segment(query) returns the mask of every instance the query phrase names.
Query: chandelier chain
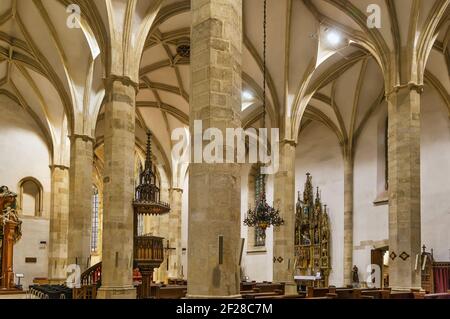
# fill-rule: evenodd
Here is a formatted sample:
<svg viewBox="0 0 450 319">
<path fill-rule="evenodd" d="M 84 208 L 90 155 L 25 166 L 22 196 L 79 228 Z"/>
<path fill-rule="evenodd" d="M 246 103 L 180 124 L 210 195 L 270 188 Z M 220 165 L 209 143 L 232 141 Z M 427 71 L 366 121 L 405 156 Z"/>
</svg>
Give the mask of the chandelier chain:
<svg viewBox="0 0 450 319">
<path fill-rule="evenodd" d="M 266 94 L 267 72 L 266 60 L 267 48 L 267 0 L 264 0 L 263 13 L 263 104 L 262 125 L 262 129 L 266 128 Z M 265 194 L 266 189 L 265 188 L 265 177 L 264 175 L 261 187 L 261 195 Z"/>
<path fill-rule="evenodd" d="M 262 179 L 256 178 L 256 188 L 260 190 L 260 196 L 256 200 L 255 210 L 249 209 L 248 214 L 244 220 L 244 225 L 251 227 L 257 227 L 264 232 L 260 235 L 265 239 L 265 230 L 271 226 L 280 226 L 284 224 L 284 220 L 282 219 L 278 210 L 267 204 L 265 189 L 266 176 L 264 174 Z M 266 130 L 266 93 L 267 71 L 266 60 L 267 38 L 267 0 L 264 0 L 263 23 L 263 111 L 262 128 Z M 261 170 L 261 163 L 258 168 Z"/>
<path fill-rule="evenodd" d="M 266 60 L 267 38 L 267 0 L 264 0 L 263 27 L 263 128 L 265 127 L 266 107 L 266 84 L 267 80 L 266 76 L 267 76 L 266 64 Z"/>
</svg>

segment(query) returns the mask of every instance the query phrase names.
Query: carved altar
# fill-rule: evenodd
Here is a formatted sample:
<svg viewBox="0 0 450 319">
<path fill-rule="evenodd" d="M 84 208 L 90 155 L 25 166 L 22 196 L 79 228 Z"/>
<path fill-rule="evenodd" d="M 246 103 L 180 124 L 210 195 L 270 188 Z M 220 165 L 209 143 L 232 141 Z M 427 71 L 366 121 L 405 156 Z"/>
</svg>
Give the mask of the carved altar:
<svg viewBox="0 0 450 319">
<path fill-rule="evenodd" d="M 302 200 L 299 191 L 296 206 L 295 239 L 295 246 L 296 274 L 302 276 L 313 276 L 317 279 L 312 282 L 315 287 L 328 287 L 328 280 L 330 269 L 330 236 L 329 219 L 326 205 L 322 205 L 319 188 L 317 188 L 315 199 L 312 182 L 312 176 L 308 173 Z"/>
<path fill-rule="evenodd" d="M 21 237 L 21 225 L 23 223 L 19 220 L 16 208 L 16 202 L 17 194 L 10 191 L 5 185 L 0 188 L 0 219 L 1 225 L 0 229 L 1 267 L 1 290 L 16 290 L 14 283 L 13 260 L 13 246 Z"/>
</svg>

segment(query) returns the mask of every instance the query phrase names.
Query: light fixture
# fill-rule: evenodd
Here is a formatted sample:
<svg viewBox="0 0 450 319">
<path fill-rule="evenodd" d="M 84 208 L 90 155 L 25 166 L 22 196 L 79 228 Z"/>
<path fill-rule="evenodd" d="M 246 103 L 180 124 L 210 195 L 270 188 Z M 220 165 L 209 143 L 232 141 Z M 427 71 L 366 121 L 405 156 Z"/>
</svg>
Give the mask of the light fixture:
<svg viewBox="0 0 450 319">
<path fill-rule="evenodd" d="M 333 30 L 328 30 L 326 34 L 326 39 L 329 45 L 335 47 L 341 43 L 342 38 L 340 34 L 337 31 Z"/>
<path fill-rule="evenodd" d="M 279 211 L 267 204 L 266 199 L 265 191 L 263 191 L 260 197 L 257 202 L 254 210 L 249 209 L 248 214 L 244 220 L 244 225 L 251 227 L 257 227 L 263 230 L 265 236 L 265 231 L 268 227 L 272 226 L 280 226 L 284 224 L 284 220 L 279 216 Z"/>
<path fill-rule="evenodd" d="M 242 94 L 242 98 L 245 100 L 252 100 L 254 97 L 252 93 L 253 92 L 248 91 L 244 91 Z"/>
<path fill-rule="evenodd" d="M 263 177 L 261 185 L 260 196 L 256 202 L 256 206 L 254 210 L 250 209 L 244 221 L 244 225 L 251 227 L 257 227 L 263 230 L 263 237 L 265 237 L 265 230 L 272 225 L 275 226 L 280 226 L 284 224 L 284 221 L 281 217 L 278 210 L 270 206 L 266 201 L 265 180 Z M 267 0 L 264 0 L 264 11 L 263 34 L 263 102 L 262 127 L 265 128 L 266 106 L 266 76 L 267 72 L 266 63 L 266 54 L 267 32 L 266 28 L 267 22 Z"/>
</svg>

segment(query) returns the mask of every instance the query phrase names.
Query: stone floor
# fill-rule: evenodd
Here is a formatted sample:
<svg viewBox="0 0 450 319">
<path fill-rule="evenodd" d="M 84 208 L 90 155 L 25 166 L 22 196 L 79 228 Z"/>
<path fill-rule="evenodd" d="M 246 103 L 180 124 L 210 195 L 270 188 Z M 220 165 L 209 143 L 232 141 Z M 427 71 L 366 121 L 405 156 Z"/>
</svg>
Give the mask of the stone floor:
<svg viewBox="0 0 450 319">
<path fill-rule="evenodd" d="M 4 295 L 0 295 L 0 299 L 27 299 L 27 294 L 23 293 L 24 294 L 18 294 Z"/>
</svg>

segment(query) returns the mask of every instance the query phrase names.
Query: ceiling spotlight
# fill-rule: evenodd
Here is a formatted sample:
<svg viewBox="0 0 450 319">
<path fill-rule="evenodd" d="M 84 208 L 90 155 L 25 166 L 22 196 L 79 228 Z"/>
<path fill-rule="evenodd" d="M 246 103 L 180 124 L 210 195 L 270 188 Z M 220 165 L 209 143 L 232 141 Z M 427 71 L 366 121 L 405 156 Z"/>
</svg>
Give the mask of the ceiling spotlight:
<svg viewBox="0 0 450 319">
<path fill-rule="evenodd" d="M 337 46 L 341 41 L 341 35 L 337 32 L 333 30 L 331 30 L 327 32 L 326 38 L 328 42 L 331 46 Z"/>
<path fill-rule="evenodd" d="M 244 91 L 242 94 L 242 98 L 246 100 L 252 100 L 254 98 L 253 94 L 249 91 Z"/>
</svg>

